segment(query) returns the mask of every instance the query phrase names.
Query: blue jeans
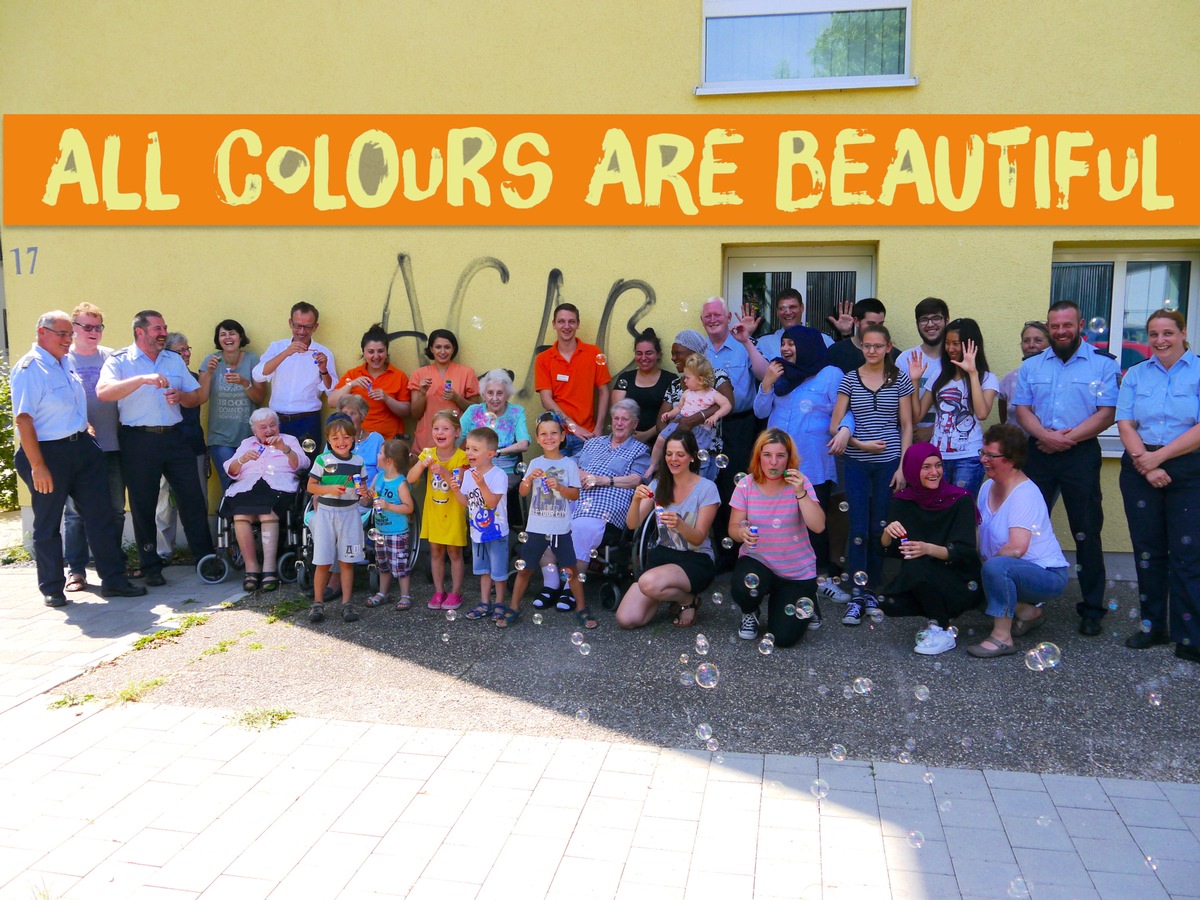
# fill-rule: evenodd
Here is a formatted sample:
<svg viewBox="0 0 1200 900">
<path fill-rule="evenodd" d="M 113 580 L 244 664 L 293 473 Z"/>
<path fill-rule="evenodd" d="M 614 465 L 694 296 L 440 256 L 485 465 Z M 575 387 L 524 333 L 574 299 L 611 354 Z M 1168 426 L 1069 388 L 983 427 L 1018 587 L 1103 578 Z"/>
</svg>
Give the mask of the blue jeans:
<svg viewBox="0 0 1200 900">
<path fill-rule="evenodd" d="M 993 617 L 1012 618 L 1015 614 L 1017 603 L 1022 602 L 1036 605 L 1061 596 L 1068 582 L 1069 567 L 1046 568 L 1016 557 L 997 556 L 984 561 L 982 568 L 982 581 L 987 603 L 986 614 Z"/>
<path fill-rule="evenodd" d="M 569 433 L 565 435 L 565 440 L 562 449 L 563 455 L 572 458 L 576 458 L 583 448 L 584 440 L 573 434 Z"/>
<path fill-rule="evenodd" d="M 90 555 L 86 539 L 83 519 L 78 513 L 73 499 L 68 498 L 64 509 L 64 530 L 65 550 L 64 555 L 68 570 L 72 574 L 84 574 Z M 112 505 L 114 523 L 119 542 L 123 533 L 125 517 L 125 485 L 121 472 L 119 451 L 105 451 L 104 456 L 107 472 L 107 483 Z"/>
<path fill-rule="evenodd" d="M 976 457 L 953 459 L 943 459 L 943 476 L 948 483 L 967 490 L 973 497 L 977 496 L 984 479 L 984 470 L 980 458 Z"/>
<path fill-rule="evenodd" d="M 233 480 L 227 473 L 225 469 L 225 463 L 233 457 L 237 448 L 224 446 L 211 445 L 208 449 L 210 458 L 218 476 L 223 494 L 227 490 Z"/>
<path fill-rule="evenodd" d="M 898 464 L 896 460 L 873 463 L 846 457 L 845 462 L 845 491 L 849 509 L 849 537 L 847 553 L 847 569 L 852 572 L 865 571 L 868 577 L 868 586 L 873 589 L 879 586 L 882 572 L 883 555 L 880 541 L 885 524 L 892 492 L 890 484 Z"/>
</svg>

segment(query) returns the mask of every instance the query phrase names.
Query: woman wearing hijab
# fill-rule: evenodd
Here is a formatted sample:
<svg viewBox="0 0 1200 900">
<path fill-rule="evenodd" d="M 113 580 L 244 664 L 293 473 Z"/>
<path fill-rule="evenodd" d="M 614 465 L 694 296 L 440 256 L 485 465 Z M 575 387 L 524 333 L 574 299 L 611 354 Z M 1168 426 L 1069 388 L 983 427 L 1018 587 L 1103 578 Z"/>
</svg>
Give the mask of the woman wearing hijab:
<svg viewBox="0 0 1200 900">
<path fill-rule="evenodd" d="M 887 616 L 921 616 L 929 619 L 928 627 L 917 634 L 915 653 L 935 656 L 956 647 L 955 631 L 950 626 L 951 619 L 982 603 L 985 597 L 980 589 L 981 565 L 976 536 L 977 514 L 973 494 L 948 482 L 944 477 L 941 453 L 934 444 L 921 442 L 909 447 L 901 460 L 906 487 L 892 494 L 887 524 L 880 539 L 886 555 L 900 558 L 900 573 L 880 590 L 888 598 L 880 603 Z"/>
<path fill-rule="evenodd" d="M 836 446 L 843 450 L 853 428 L 853 417 L 848 415 L 838 436 L 830 440 L 829 425 L 843 375 L 842 370 L 828 363 L 828 352 L 820 332 L 806 326 L 794 326 L 785 330 L 781 338 L 781 356 L 771 361 L 754 400 L 754 415 L 768 420 L 768 427 L 778 429 L 793 437 L 799 456 L 799 470 L 815 488 L 815 498 L 823 509 L 828 509 L 836 479 L 836 463 L 830 451 Z M 831 571 L 828 533 L 809 530 L 809 539 L 816 556 L 818 570 L 826 574 Z"/>
<path fill-rule="evenodd" d="M 677 372 L 681 373 L 688 358 L 695 353 L 703 355 L 711 346 L 706 337 L 696 330 L 686 329 L 676 335 L 671 347 L 671 358 Z M 723 454 L 723 441 L 720 420 L 715 426 L 710 447 L 701 453 L 701 477 L 715 481 L 717 474 L 716 458 Z M 658 416 L 669 411 L 680 402 L 685 388 L 680 374 L 666 391 Z M 733 404 L 733 391 L 730 378 L 724 369 L 714 367 L 714 388 Z M 679 421 L 678 428 L 689 430 L 703 422 L 703 414 L 698 414 Z"/>
</svg>

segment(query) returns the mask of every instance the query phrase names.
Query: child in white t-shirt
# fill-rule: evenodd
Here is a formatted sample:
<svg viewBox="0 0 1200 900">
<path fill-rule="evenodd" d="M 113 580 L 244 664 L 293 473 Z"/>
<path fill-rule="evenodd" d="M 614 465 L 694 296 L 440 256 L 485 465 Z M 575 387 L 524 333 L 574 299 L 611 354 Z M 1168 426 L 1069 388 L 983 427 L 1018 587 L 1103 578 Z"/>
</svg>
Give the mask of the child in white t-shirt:
<svg viewBox="0 0 1200 900">
<path fill-rule="evenodd" d="M 477 620 L 504 613 L 508 570 L 507 474 L 493 464 L 499 445 L 498 433 L 488 427 L 475 428 L 467 434 L 463 447 L 469 464 L 460 484 L 450 484 L 457 500 L 467 507 L 473 558 L 473 573 L 480 576 L 481 602 L 466 614 L 466 619 Z M 493 587 L 495 591 L 495 603 L 491 602 Z"/>
</svg>

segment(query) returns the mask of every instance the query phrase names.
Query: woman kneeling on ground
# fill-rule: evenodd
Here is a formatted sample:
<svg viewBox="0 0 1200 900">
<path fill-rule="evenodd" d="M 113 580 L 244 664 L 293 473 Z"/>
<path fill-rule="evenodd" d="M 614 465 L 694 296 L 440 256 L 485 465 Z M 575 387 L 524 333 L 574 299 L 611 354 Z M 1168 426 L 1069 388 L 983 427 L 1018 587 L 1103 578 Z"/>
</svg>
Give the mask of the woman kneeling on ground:
<svg viewBox="0 0 1200 900">
<path fill-rule="evenodd" d="M 982 582 L 987 602 L 987 614 L 994 617 L 992 633 L 980 643 L 967 647 L 969 654 L 983 659 L 1017 653 L 1011 639 L 1030 633 L 1044 623 L 1043 602 L 1061 595 L 1068 581 L 1069 567 L 1053 531 L 1048 509 L 1038 487 L 1021 472 L 1027 457 L 1028 440 L 1023 431 L 1011 425 L 992 425 L 985 434 L 981 458 L 988 479 L 981 488 L 977 502 L 980 515 L 979 548 L 983 560 Z"/>
<path fill-rule="evenodd" d="M 270 408 L 261 408 L 250 414 L 252 436 L 243 440 L 225 466 L 226 473 L 234 480 L 225 494 L 222 513 L 232 516 L 236 538 L 246 566 L 243 589 L 273 591 L 279 583 L 276 567 L 280 518 L 293 503 L 299 486 L 297 472 L 309 464 L 295 437 L 280 433 L 278 415 Z M 263 552 L 262 569 L 258 568 L 257 552 L 252 525 L 259 522 Z"/>
<path fill-rule="evenodd" d="M 671 434 L 664 449 L 664 462 L 655 485 L 638 485 L 626 519 L 626 527 L 636 529 L 651 513 L 657 516 L 658 544 L 649 551 L 645 570 L 624 596 L 616 612 L 618 626 L 628 629 L 643 627 L 653 619 L 661 602 L 670 602 L 677 613 L 673 623 L 684 628 L 695 623 L 699 605 L 699 593 L 710 585 L 717 571 L 709 532 L 721 501 L 715 483 L 700 476 L 699 450 L 691 431 L 681 430 Z"/>
<path fill-rule="evenodd" d="M 882 588 L 881 606 L 886 616 L 919 616 L 929 618 L 928 627 L 917 634 L 915 653 L 934 656 L 957 646 L 950 620 L 982 602 L 980 564 L 976 535 L 977 514 L 973 495 L 966 489 L 950 484 L 944 476 L 941 454 L 933 443 L 918 443 L 907 448 L 902 464 L 907 487 L 894 493 L 881 542 L 886 555 L 901 559 L 899 574 Z"/>
<path fill-rule="evenodd" d="M 758 636 L 761 594 L 768 597 L 767 629 L 778 648 L 790 647 L 802 640 L 807 629 L 821 619 L 817 604 L 816 559 L 808 532 L 824 532 L 825 514 L 816 498 L 812 482 L 799 471 L 800 461 L 795 444 L 787 433 L 777 428 L 769 428 L 758 436 L 751 453 L 750 473 L 736 485 L 731 500 L 729 534 L 743 542 L 731 579 L 731 595 L 744 614 L 738 636 L 749 641 Z"/>
</svg>

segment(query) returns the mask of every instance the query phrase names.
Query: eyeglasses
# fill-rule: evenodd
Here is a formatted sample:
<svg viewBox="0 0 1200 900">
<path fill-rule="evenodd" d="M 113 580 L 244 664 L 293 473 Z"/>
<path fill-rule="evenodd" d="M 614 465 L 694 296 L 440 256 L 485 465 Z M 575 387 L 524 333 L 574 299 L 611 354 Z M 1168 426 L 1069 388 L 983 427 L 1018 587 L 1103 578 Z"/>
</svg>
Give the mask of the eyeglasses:
<svg viewBox="0 0 1200 900">
<path fill-rule="evenodd" d="M 63 338 L 73 337 L 73 333 L 69 331 L 62 331 L 46 326 L 42 326 L 42 330 L 47 331 Z"/>
<path fill-rule="evenodd" d="M 933 315 L 922 317 L 917 319 L 918 326 L 922 326 L 938 324 L 945 320 L 945 317 L 941 315 Z"/>
<path fill-rule="evenodd" d="M 868 344 L 864 343 L 861 348 L 865 351 L 883 351 L 887 349 L 887 344 Z"/>
<path fill-rule="evenodd" d="M 1022 330 L 1027 328 L 1032 327 L 1046 328 L 1046 323 L 1042 321 L 1038 320 L 1031 320 L 1024 323 Z"/>
<path fill-rule="evenodd" d="M 1001 453 L 991 453 L 981 449 L 978 454 L 982 458 L 987 458 L 992 460 L 1001 459 L 1007 459 L 1006 455 Z"/>
<path fill-rule="evenodd" d="M 304 332 L 312 332 L 316 327 L 316 325 L 300 325 L 293 322 L 289 326 L 294 330 Z"/>
<path fill-rule="evenodd" d="M 78 323 L 80 322 L 72 322 L 73 325 L 84 330 L 86 332 L 100 334 L 106 329 L 104 324 L 97 325 Z"/>
</svg>

